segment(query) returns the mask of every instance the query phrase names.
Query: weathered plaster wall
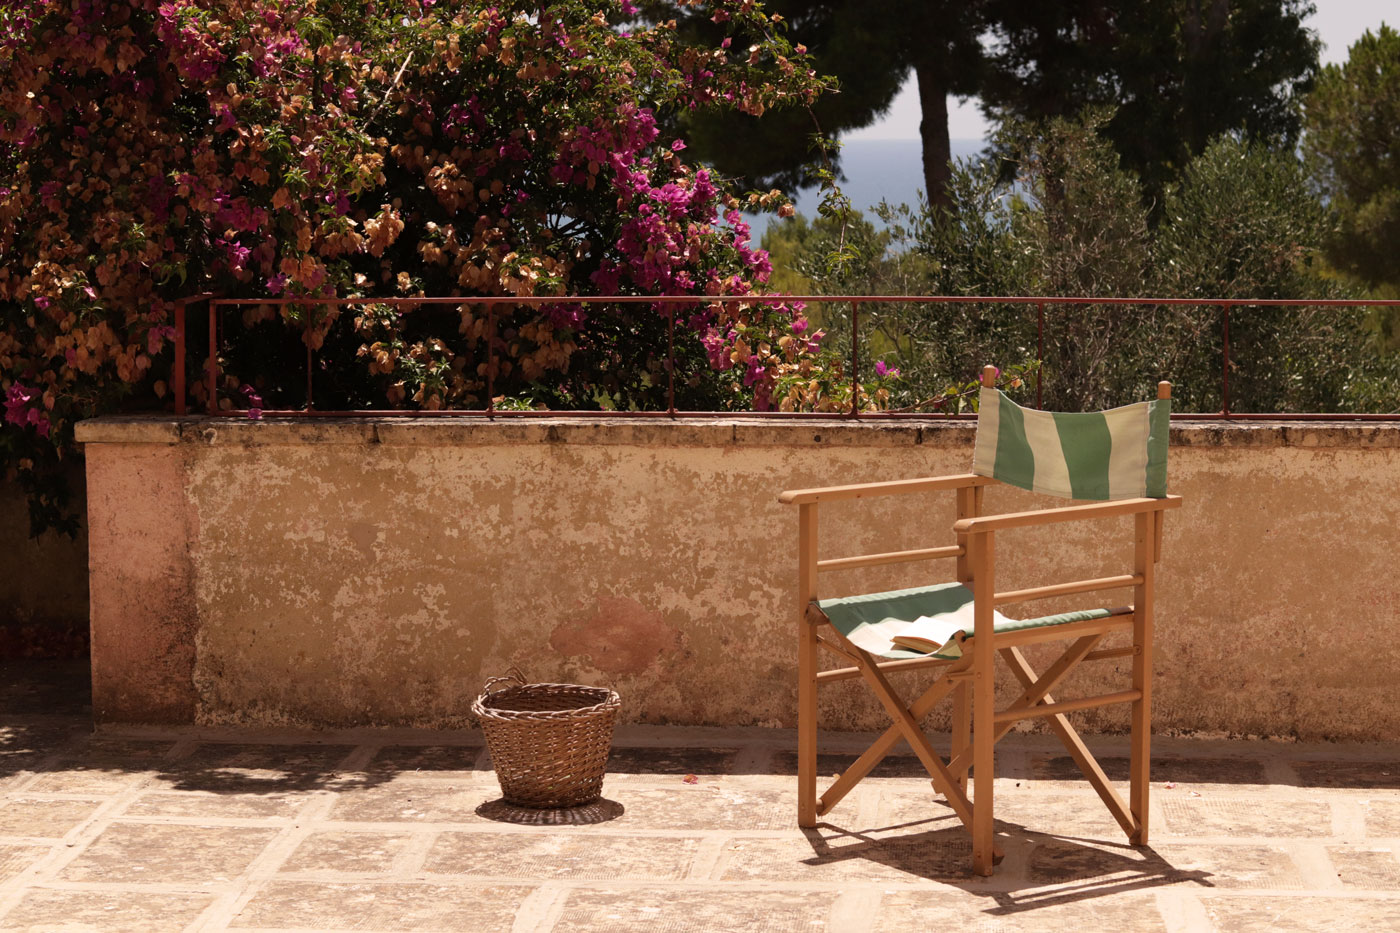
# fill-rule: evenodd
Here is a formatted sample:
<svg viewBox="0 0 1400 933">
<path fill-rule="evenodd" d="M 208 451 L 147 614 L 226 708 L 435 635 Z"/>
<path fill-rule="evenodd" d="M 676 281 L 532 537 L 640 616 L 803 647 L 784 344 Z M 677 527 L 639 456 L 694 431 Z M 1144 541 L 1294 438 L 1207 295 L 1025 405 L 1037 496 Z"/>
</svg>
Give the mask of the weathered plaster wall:
<svg viewBox="0 0 1400 933">
<path fill-rule="evenodd" d="M 796 511 L 775 501 L 784 488 L 966 471 L 971 451 L 971 427 L 826 423 L 393 420 L 272 423 L 102 419 L 79 426 L 89 462 L 93 579 L 95 710 L 105 720 L 308 725 L 391 724 L 459 726 L 482 680 L 516 664 L 533 679 L 612 684 L 623 694 L 627 718 L 650 723 L 793 724 Z M 1400 427 L 1231 425 L 1178 427 L 1169 478 L 1186 505 L 1168 516 L 1159 590 L 1156 719 L 1158 729 L 1400 740 L 1396 491 L 1400 486 Z M 1129 571 L 1130 519 L 1075 528 L 1033 529 L 999 537 L 999 589 Z M 951 542 L 952 499 L 932 495 L 836 504 L 821 514 L 825 556 Z M 835 729 L 871 729 L 883 716 L 856 684 L 823 688 L 824 721 Z M 884 587 L 952 577 L 952 562 L 865 570 L 864 583 Z M 1127 666 L 1108 660 L 1056 693 L 1119 689 Z M 998 488 L 988 493 L 989 509 L 1034 507 L 1030 494 Z M 853 572 L 822 578 L 828 594 L 865 588 Z M 1124 726 L 1122 712 L 1085 713 L 1090 730 Z"/>
<path fill-rule="evenodd" d="M 195 718 L 197 694 L 190 674 L 195 665 L 195 637 L 199 624 L 199 609 L 195 606 L 192 560 L 199 546 L 196 506 L 188 495 L 187 481 L 191 457 L 189 448 L 145 441 L 154 435 L 137 429 L 132 435 L 136 443 L 119 445 L 94 444 L 87 447 L 93 716 L 100 722 L 189 722 Z"/>
</svg>

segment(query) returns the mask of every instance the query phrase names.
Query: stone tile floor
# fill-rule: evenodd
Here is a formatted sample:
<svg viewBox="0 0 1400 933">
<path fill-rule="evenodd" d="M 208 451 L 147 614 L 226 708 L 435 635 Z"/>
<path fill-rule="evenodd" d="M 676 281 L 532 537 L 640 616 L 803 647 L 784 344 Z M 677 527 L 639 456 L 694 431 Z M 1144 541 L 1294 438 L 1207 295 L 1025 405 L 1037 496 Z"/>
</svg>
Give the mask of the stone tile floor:
<svg viewBox="0 0 1400 933">
<path fill-rule="evenodd" d="M 166 729 L 89 732 L 89 715 L 71 682 L 0 668 L 0 931 L 655 931 L 1004 931 L 1400 930 L 1400 747 L 1165 740 L 1156 742 L 1152 847 L 1134 850 L 1049 737 L 1023 736 L 1002 743 L 996 794 L 1006 860 L 990 880 L 969 876 L 967 839 L 908 756 L 893 758 L 813 831 L 797 829 L 791 733 L 771 730 L 621 728 L 601 803 L 575 811 L 521 811 L 503 806 L 479 734 L 366 730 L 307 734 Z M 860 737 L 832 735 L 820 767 L 830 774 L 861 748 Z M 1111 777 L 1127 777 L 1121 740 L 1096 742 Z"/>
</svg>

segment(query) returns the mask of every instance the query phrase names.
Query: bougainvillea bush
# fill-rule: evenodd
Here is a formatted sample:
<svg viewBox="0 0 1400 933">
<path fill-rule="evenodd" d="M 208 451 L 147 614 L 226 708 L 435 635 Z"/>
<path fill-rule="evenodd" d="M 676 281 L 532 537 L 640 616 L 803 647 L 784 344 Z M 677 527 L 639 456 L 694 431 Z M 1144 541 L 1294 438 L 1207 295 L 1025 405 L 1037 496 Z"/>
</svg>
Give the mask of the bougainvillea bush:
<svg viewBox="0 0 1400 933">
<path fill-rule="evenodd" d="M 484 4 L 467 0 L 10 0 L 0 8 L 0 465 L 30 489 L 38 525 L 62 513 L 41 482 L 71 443 L 73 422 L 100 412 L 171 405 L 175 299 L 204 291 L 242 298 L 345 296 L 757 295 L 770 273 L 721 178 L 686 162 L 684 141 L 660 133 L 669 115 L 691 108 L 735 108 L 751 114 L 809 102 L 825 84 L 753 0 L 715 0 L 704 7 L 729 35 L 712 49 L 681 46 L 671 24 L 632 26 L 635 9 L 624 0 Z M 488 329 L 481 306 L 251 306 L 227 313 L 221 324 L 221 407 L 303 405 L 307 348 L 315 351 L 321 407 L 481 407 L 486 402 L 488 336 L 495 339 L 494 395 L 558 408 L 663 406 L 668 322 L 673 317 L 682 407 L 768 407 L 779 379 L 801 374 L 817 345 L 799 306 L 715 303 L 587 305 L 563 300 L 542 307 L 500 307 Z M 193 315 L 188 370 L 192 406 L 204 405 L 204 334 Z M 749 206 L 777 208 L 777 192 L 750 196 Z"/>
</svg>

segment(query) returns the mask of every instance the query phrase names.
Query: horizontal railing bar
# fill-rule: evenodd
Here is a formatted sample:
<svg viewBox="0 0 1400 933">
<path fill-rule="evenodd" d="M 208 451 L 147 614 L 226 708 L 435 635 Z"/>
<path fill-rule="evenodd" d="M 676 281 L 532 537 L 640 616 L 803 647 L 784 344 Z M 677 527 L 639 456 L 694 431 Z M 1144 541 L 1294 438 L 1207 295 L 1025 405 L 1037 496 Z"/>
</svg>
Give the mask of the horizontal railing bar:
<svg viewBox="0 0 1400 933">
<path fill-rule="evenodd" d="M 275 417 L 302 419 L 339 417 L 354 418 L 396 418 L 457 416 L 475 418 L 613 418 L 679 418 L 725 420 L 729 419 L 782 420 L 826 420 L 834 427 L 851 422 L 849 415 L 813 412 L 711 411 L 625 410 L 621 411 L 564 409 L 554 410 L 446 409 L 429 410 L 383 409 L 336 410 L 265 409 L 261 410 L 263 420 Z M 222 419 L 247 419 L 247 409 L 226 409 L 213 414 L 201 413 L 200 417 Z M 882 420 L 882 416 L 863 414 L 861 420 Z M 956 417 L 961 421 L 975 421 L 975 415 Z M 942 420 L 943 416 L 934 415 L 930 417 Z"/>
<path fill-rule="evenodd" d="M 418 306 L 466 306 L 484 309 L 489 317 L 497 306 L 535 307 L 556 304 L 638 304 L 688 306 L 744 304 L 762 306 L 802 303 L 840 303 L 852 305 L 853 355 L 858 334 L 858 306 L 866 304 L 973 304 L 1036 305 L 1042 312 L 1045 305 L 1175 306 L 1221 308 L 1226 316 L 1225 372 L 1222 378 L 1223 411 L 1204 413 L 1172 412 L 1172 422 L 1248 420 L 1282 423 L 1347 422 L 1400 422 L 1400 411 L 1375 412 L 1238 413 L 1230 411 L 1228 391 L 1228 315 L 1231 308 L 1299 307 L 1372 308 L 1400 307 L 1400 299 L 1251 299 L 1052 296 L 918 295 L 641 295 L 582 296 L 573 295 L 362 296 L 298 296 L 251 298 L 223 298 L 210 291 L 177 299 L 181 306 L 209 299 L 211 342 L 208 370 L 208 417 L 240 417 L 240 409 L 223 412 L 216 410 L 217 380 L 222 371 L 217 358 L 217 312 L 224 308 L 256 306 L 300 306 L 304 307 L 385 305 L 411 309 Z M 397 410 L 263 410 L 263 414 L 296 417 L 410 417 L 456 415 L 512 418 L 547 417 L 595 417 L 593 412 L 496 411 L 489 401 L 484 409 L 450 409 L 431 412 Z M 834 413 L 798 412 L 675 412 L 670 404 L 666 412 L 612 412 L 609 416 L 689 418 L 742 415 L 767 420 L 817 420 L 837 417 Z M 864 412 L 856 409 L 853 392 L 852 410 L 843 414 L 853 420 L 948 422 L 974 420 L 976 414 L 929 411 Z M 184 348 L 187 338 L 186 327 L 177 312 L 177 341 Z M 857 356 L 852 357 L 852 380 L 856 379 Z M 173 381 L 180 384 L 184 369 Z M 1037 374 L 1037 400 L 1041 384 Z"/>
<path fill-rule="evenodd" d="M 998 606 L 1004 604 L 1031 601 L 1058 596 L 1114 589 L 1136 585 L 1144 582 L 1144 576 L 1130 574 L 1035 587 L 997 593 L 993 597 L 993 604 Z"/>
<path fill-rule="evenodd" d="M 1017 708 L 1015 707 L 996 712 L 993 717 L 995 723 L 1013 722 L 1028 718 L 1040 718 L 1103 706 L 1136 701 L 1142 697 L 1142 690 L 1130 690 L 1099 696 Z"/>
<path fill-rule="evenodd" d="M 817 570 L 824 572 L 868 566 L 939 559 L 964 556 L 965 548 L 954 545 L 922 549 L 917 549 L 823 560 L 817 561 Z"/>
<path fill-rule="evenodd" d="M 1400 420 L 1400 412 L 1382 413 L 1315 413 L 1290 413 L 1238 412 L 1232 411 L 1227 415 L 1220 412 L 1206 413 L 1174 412 L 1170 416 L 1172 421 L 1238 421 L 1242 420 L 1286 422 L 1303 421 L 1333 421 Z"/>
<path fill-rule="evenodd" d="M 988 303 L 998 304 L 1119 305 L 1157 305 L 1259 307 L 1400 307 L 1400 299 L 1268 299 L 1170 298 L 1005 296 L 829 295 L 725 295 L 707 296 L 685 295 L 555 296 L 529 296 L 311 297 L 217 299 L 215 303 L 220 306 L 363 304 L 437 304 L 512 305 L 626 303 L 678 303 L 699 304 L 732 303 L 775 304 L 796 302 L 809 303 L 912 303 L 945 304 Z"/>
<path fill-rule="evenodd" d="M 495 409 L 441 409 L 437 410 L 369 409 L 344 410 L 262 409 L 263 417 L 283 416 L 299 418 L 318 417 L 433 417 L 451 416 L 507 418 L 592 417 L 644 418 L 665 417 L 726 419 L 735 418 L 778 421 L 787 420 L 828 420 L 834 423 L 849 423 L 850 415 L 824 412 L 706 411 L 666 411 L 538 410 L 518 411 Z M 1381 422 L 1400 421 L 1400 413 L 1232 413 L 1227 417 L 1217 413 L 1172 413 L 1172 422 L 1217 421 L 1328 422 L 1374 421 Z M 861 413 L 860 421 L 906 420 L 976 422 L 976 413 L 957 414 L 904 412 L 890 413 L 874 411 Z M 230 409 L 211 414 L 202 412 L 198 417 L 213 418 L 246 418 L 246 410 Z"/>
</svg>

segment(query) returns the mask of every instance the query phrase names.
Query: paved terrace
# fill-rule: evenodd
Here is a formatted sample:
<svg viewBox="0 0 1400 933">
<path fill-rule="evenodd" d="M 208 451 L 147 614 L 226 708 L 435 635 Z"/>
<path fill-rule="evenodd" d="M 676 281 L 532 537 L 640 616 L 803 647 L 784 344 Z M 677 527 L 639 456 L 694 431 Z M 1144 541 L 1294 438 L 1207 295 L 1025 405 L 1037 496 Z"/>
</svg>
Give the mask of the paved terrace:
<svg viewBox="0 0 1400 933">
<path fill-rule="evenodd" d="M 479 734 L 370 731 L 284 734 L 170 729 L 89 734 L 80 666 L 0 666 L 0 930 L 205 931 L 223 930 L 490 931 L 922 931 L 930 929 L 1123 931 L 1400 930 L 1400 748 L 1160 739 L 1156 747 L 1152 848 L 1133 850 L 1086 785 L 1069 780 L 1073 766 L 1042 736 L 1024 736 L 1002 745 L 997 793 L 1007 858 L 991 880 L 969 877 L 967 838 L 931 791 L 913 757 L 892 758 L 815 832 L 795 827 L 793 737 L 777 730 L 621 729 L 601 804 L 572 813 L 518 811 L 503 806 Z M 820 768 L 833 773 L 861 746 L 841 735 Z M 1126 779 L 1122 744 L 1100 743 L 1110 773 Z"/>
</svg>

